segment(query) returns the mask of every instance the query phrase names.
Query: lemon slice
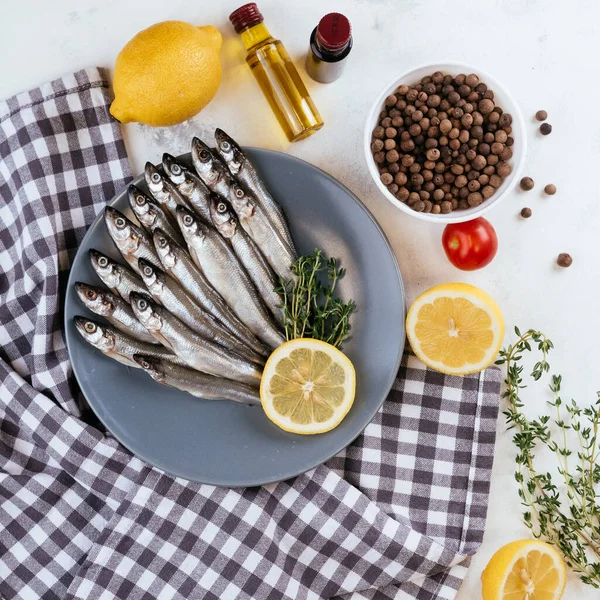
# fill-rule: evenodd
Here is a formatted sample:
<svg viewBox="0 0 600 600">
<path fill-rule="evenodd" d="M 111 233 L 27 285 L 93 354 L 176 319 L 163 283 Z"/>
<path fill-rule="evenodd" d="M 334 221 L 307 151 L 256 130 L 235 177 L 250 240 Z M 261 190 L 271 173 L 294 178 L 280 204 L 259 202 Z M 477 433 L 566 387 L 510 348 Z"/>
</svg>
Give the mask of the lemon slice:
<svg viewBox="0 0 600 600">
<path fill-rule="evenodd" d="M 270 420 L 284 430 L 299 434 L 314 434 L 327 432 L 334 428 L 341 422 L 352 406 L 355 394 L 355 370 L 350 360 L 340 351 L 330 344 L 314 339 L 301 338 L 286 342 L 273 352 L 266 363 L 261 381 L 260 394 L 263 409 Z"/>
<path fill-rule="evenodd" d="M 504 321 L 500 309 L 496 303 L 487 293 L 472 285 L 461 283 L 450 283 L 433 287 L 417 298 L 410 308 L 407 317 L 407 334 L 411 347 L 420 360 L 430 367 L 443 373 L 460 375 L 481 371 L 490 365 L 498 354 L 504 335 Z"/>
<path fill-rule="evenodd" d="M 502 547 L 493 555 L 481 576 L 482 582 L 482 594 L 483 600 L 558 600 L 562 597 L 566 582 L 566 570 L 563 560 L 553 547 L 539 540 L 530 539 L 512 542 Z"/>
</svg>

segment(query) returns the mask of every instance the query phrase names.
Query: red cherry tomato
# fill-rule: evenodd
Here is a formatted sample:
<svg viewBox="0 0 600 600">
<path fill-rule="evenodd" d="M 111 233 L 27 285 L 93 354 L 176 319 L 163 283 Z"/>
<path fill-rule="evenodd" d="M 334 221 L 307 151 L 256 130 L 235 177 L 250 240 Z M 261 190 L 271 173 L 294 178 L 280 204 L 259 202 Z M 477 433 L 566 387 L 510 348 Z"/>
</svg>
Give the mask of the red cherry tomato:
<svg viewBox="0 0 600 600">
<path fill-rule="evenodd" d="M 496 255 L 498 247 L 498 241 L 496 233 L 491 223 L 484 218 L 480 217 L 467 222 L 450 224 L 445 227 L 442 237 L 442 243 L 447 256 L 451 263 L 458 268 L 466 271 L 477 270 L 489 264 Z"/>
</svg>

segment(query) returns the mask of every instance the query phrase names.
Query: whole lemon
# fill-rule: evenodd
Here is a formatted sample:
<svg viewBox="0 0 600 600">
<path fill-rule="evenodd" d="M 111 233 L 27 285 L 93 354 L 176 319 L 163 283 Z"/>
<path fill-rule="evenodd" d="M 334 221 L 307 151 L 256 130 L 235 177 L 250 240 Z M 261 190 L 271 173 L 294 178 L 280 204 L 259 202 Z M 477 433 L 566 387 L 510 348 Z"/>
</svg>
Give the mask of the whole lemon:
<svg viewBox="0 0 600 600">
<path fill-rule="evenodd" d="M 195 115 L 209 103 L 216 93 L 221 80 L 220 52 L 222 41 L 221 33 L 213 26 L 198 27 L 181 21 L 165 21 L 154 25 L 140 32 L 128 42 L 116 58 L 113 82 L 115 98 L 110 108 L 111 114 L 122 123 L 135 121 L 154 126 L 168 126 L 180 123 Z"/>
</svg>

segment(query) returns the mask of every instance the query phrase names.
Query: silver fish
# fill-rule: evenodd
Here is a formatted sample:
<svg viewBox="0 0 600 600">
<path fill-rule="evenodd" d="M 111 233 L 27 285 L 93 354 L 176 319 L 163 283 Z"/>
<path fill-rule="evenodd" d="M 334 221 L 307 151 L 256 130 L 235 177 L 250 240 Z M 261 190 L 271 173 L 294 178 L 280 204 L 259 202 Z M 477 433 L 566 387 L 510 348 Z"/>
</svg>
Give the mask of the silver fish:
<svg viewBox="0 0 600 600">
<path fill-rule="evenodd" d="M 204 338 L 236 352 L 248 360 L 263 365 L 264 361 L 260 356 L 253 352 L 227 330 L 211 315 L 202 309 L 188 293 L 182 288 L 180 284 L 160 269 L 144 259 L 139 259 L 139 265 L 141 274 L 145 285 L 153 298 L 194 331 Z"/>
<path fill-rule="evenodd" d="M 212 221 L 216 228 L 223 237 L 229 241 L 239 261 L 243 265 L 266 305 L 281 325 L 283 324 L 282 301 L 275 289 L 278 284 L 276 275 L 267 263 L 256 245 L 240 225 L 238 218 L 228 202 L 213 194 L 210 207 Z"/>
<path fill-rule="evenodd" d="M 129 303 L 129 295 L 131 291 L 143 292 L 147 291 L 140 277 L 129 268 L 118 263 L 109 257 L 94 249 L 89 250 L 90 261 L 95 272 L 102 281 L 113 293 L 118 295 Z"/>
<path fill-rule="evenodd" d="M 180 233 L 172 219 L 155 200 L 143 193 L 140 189 L 131 184 L 128 189 L 128 196 L 131 208 L 141 225 L 149 234 L 153 233 L 155 229 L 160 228 L 171 237 L 179 243 L 184 243 Z"/>
<path fill-rule="evenodd" d="M 215 289 L 233 310 L 241 321 L 257 336 L 272 347 L 276 347 L 284 343 L 285 339 L 279 331 L 266 310 L 256 289 L 231 248 L 215 230 L 205 224 L 190 211 L 182 207 L 178 207 L 177 212 L 179 225 L 194 261 Z"/>
<path fill-rule="evenodd" d="M 266 357 L 270 352 L 237 317 L 231 309 L 198 269 L 187 252 L 161 231 L 156 230 L 153 237 L 154 244 L 162 265 L 166 272 L 178 281 L 199 306 L 212 315 L 242 342 L 255 352 Z"/>
<path fill-rule="evenodd" d="M 293 256 L 297 257 L 294 244 L 283 209 L 272 196 L 252 163 L 237 143 L 221 129 L 217 128 L 215 132 L 215 138 L 217 151 L 227 166 L 230 172 L 242 185 L 246 190 L 252 194 L 268 216 L 277 230 L 292 252 Z"/>
<path fill-rule="evenodd" d="M 176 220 L 176 208 L 178 204 L 190 207 L 183 196 L 179 193 L 174 185 L 164 176 L 160 172 L 151 162 L 146 162 L 144 174 L 147 186 L 150 192 L 157 202 Z"/>
<path fill-rule="evenodd" d="M 77 294 L 82 303 L 92 312 L 105 318 L 118 329 L 131 336 L 144 342 L 151 343 L 156 343 L 156 341 L 136 318 L 129 304 L 120 298 L 110 292 L 101 289 L 81 282 L 76 282 L 74 286 Z"/>
<path fill-rule="evenodd" d="M 156 303 L 147 295 L 131 293 L 132 307 L 136 316 L 149 331 L 160 341 L 190 366 L 195 369 L 209 374 L 235 380 L 257 387 L 260 383 L 262 371 L 257 365 L 251 363 L 235 353 L 201 337 L 189 328 L 183 322 Z"/>
<path fill-rule="evenodd" d="M 194 173 L 184 165 L 177 161 L 171 154 L 164 153 L 162 162 L 164 171 L 178 191 L 187 201 L 194 211 L 207 222 L 210 223 L 209 200 L 210 191 L 201 179 Z"/>
<path fill-rule="evenodd" d="M 104 216 L 109 234 L 124 258 L 133 269 L 138 273 L 138 260 L 141 256 L 154 263 L 158 263 L 159 259 L 151 239 L 145 231 L 136 225 L 123 214 L 112 207 L 106 206 Z"/>
<path fill-rule="evenodd" d="M 231 380 L 223 379 L 196 371 L 192 369 L 176 365 L 171 362 L 144 355 L 135 355 L 134 359 L 153 379 L 159 383 L 170 386 L 189 393 L 199 398 L 207 400 L 229 400 L 251 405 L 260 405 L 260 398 L 256 388 Z"/>
<path fill-rule="evenodd" d="M 233 184 L 230 190 L 229 200 L 238 217 L 241 225 L 259 248 L 267 261 L 278 276 L 286 281 L 292 278 L 291 267 L 296 259 L 296 255 L 289 248 L 275 229 L 264 210 L 256 201 L 252 195 L 245 192 L 243 188 L 237 184 Z"/>
<path fill-rule="evenodd" d="M 75 316 L 74 321 L 77 329 L 83 339 L 106 355 L 121 363 L 132 367 L 139 368 L 138 364 L 132 359 L 135 354 L 143 354 L 172 361 L 182 366 L 187 366 L 185 362 L 180 359 L 172 352 L 159 344 L 152 344 L 140 341 L 125 334 L 110 325 L 105 325 L 81 316 Z"/>
<path fill-rule="evenodd" d="M 198 138 L 194 137 L 192 141 L 192 160 L 199 177 L 206 185 L 209 189 L 225 198 L 229 196 L 229 189 L 233 182 L 231 175 L 226 166 L 221 159 L 211 148 Z"/>
</svg>

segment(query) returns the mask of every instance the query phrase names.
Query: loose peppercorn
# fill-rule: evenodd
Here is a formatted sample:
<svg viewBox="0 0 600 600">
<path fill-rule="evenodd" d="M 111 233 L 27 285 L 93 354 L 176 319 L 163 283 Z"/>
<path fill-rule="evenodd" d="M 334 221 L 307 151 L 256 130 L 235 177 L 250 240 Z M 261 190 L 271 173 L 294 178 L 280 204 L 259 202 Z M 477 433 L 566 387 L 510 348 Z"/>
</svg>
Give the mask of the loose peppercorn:
<svg viewBox="0 0 600 600">
<path fill-rule="evenodd" d="M 557 189 L 555 185 L 553 184 L 547 184 L 544 188 L 544 192 L 548 195 L 553 195 L 556 193 Z"/>
<path fill-rule="evenodd" d="M 526 219 L 531 217 L 532 215 L 532 211 L 530 208 L 526 207 L 524 207 L 520 212 L 521 217 L 522 217 Z"/>
<path fill-rule="evenodd" d="M 398 162 L 395 162 L 391 164 L 390 164 L 388 168 L 389 172 L 394 175 L 400 171 L 400 164 L 399 166 Z"/>
<path fill-rule="evenodd" d="M 392 183 L 393 181 L 393 177 L 391 174 L 387 173 L 383 173 L 380 177 L 381 181 L 384 185 L 388 185 Z"/>
<path fill-rule="evenodd" d="M 396 141 L 393 139 L 389 138 L 385 140 L 384 144 L 384 148 L 387 150 L 391 150 L 395 148 L 396 146 Z"/>
<path fill-rule="evenodd" d="M 557 263 L 560 267 L 567 268 L 571 266 L 573 261 L 572 257 L 567 253 L 560 253 L 557 259 Z"/>
<path fill-rule="evenodd" d="M 547 111 L 543 110 L 538 110 L 535 115 L 535 116 L 538 121 L 544 121 L 547 119 L 548 115 Z"/>
<path fill-rule="evenodd" d="M 534 186 L 534 182 L 532 178 L 530 177 L 523 177 L 520 182 L 520 186 L 522 190 L 527 191 L 531 190 Z"/>
<path fill-rule="evenodd" d="M 388 138 L 392 138 L 396 137 L 397 133 L 397 129 L 396 129 L 392 127 L 387 127 L 385 130 L 385 136 Z"/>
<path fill-rule="evenodd" d="M 547 135 L 551 133 L 552 131 L 552 125 L 548 123 L 542 123 L 539 128 L 542 135 Z"/>
</svg>

